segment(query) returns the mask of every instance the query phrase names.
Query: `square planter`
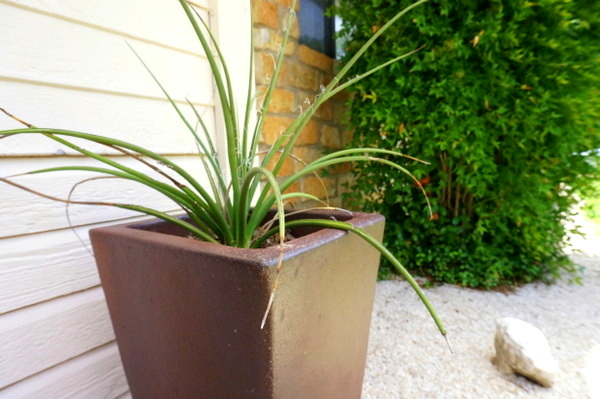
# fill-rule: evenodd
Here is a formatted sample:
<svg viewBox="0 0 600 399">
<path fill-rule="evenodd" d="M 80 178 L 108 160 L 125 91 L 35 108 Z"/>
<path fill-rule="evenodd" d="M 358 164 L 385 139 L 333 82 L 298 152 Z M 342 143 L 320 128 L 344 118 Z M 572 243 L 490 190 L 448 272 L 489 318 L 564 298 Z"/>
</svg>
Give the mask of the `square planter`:
<svg viewBox="0 0 600 399">
<path fill-rule="evenodd" d="M 93 229 L 90 233 L 100 275 L 125 371 L 133 398 L 284 398 L 360 399 L 366 358 L 369 330 L 379 258 L 379 252 L 354 234 L 332 229 L 299 229 L 292 233 L 298 238 L 287 242 L 278 290 L 264 330 L 261 325 L 275 278 L 279 246 L 262 249 L 241 249 L 194 240 L 176 226 L 157 220 Z M 382 239 L 385 218 L 375 214 L 335 212 L 320 212 L 302 213 L 302 217 L 344 220 Z"/>
</svg>

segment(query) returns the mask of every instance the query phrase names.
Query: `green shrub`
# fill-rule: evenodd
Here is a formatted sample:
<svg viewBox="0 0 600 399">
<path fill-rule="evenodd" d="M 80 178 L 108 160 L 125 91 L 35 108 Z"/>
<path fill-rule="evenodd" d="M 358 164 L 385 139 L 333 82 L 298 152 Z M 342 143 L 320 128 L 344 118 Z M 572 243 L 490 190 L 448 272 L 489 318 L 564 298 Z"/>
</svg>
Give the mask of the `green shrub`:
<svg viewBox="0 0 600 399">
<path fill-rule="evenodd" d="M 434 0 L 416 9 L 382 36 L 355 68 L 363 70 L 425 44 L 418 53 L 354 85 L 349 106 L 350 124 L 355 133 L 350 145 L 395 149 L 431 162 L 429 166 L 418 163 L 409 166 L 426 189 L 434 210 L 431 220 L 422 194 L 410 181 L 381 164 L 356 165 L 357 179 L 348 197 L 349 203 L 383 213 L 388 219 L 386 242 L 411 269 L 435 280 L 480 288 L 556 277 L 561 269 L 575 270 L 562 251 L 569 232 L 564 222 L 570 218 L 577 191 L 593 190 L 598 153 L 590 149 L 600 148 L 600 0 L 542 0 L 535 2 L 515 0 Z M 335 12 L 345 21 L 342 35 L 348 38 L 346 61 L 379 27 L 371 21 L 385 21 L 410 1 L 374 0 L 366 1 L 340 0 Z"/>
</svg>

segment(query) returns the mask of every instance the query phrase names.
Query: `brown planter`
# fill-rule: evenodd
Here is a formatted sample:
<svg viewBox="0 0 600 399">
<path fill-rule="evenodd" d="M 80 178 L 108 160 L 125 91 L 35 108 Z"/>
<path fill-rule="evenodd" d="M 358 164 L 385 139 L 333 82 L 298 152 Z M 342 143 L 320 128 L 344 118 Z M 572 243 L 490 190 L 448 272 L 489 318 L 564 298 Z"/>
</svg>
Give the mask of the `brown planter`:
<svg viewBox="0 0 600 399">
<path fill-rule="evenodd" d="M 360 398 L 366 358 L 369 329 L 379 257 L 378 252 L 353 234 L 331 229 L 295 231 L 302 236 L 287 243 L 277 296 L 264 329 L 260 327 L 274 280 L 279 248 L 241 249 L 189 239 L 176 227 L 160 220 L 95 229 L 90 232 L 93 247 L 126 375 L 133 398 L 216 398 L 279 398 L 284 399 L 303 398 Z M 364 229 L 381 240 L 385 218 L 373 214 L 355 213 L 353 218 L 346 221 Z M 349 214 L 334 211 L 336 220 L 349 219 Z M 331 214 L 316 212 L 309 217 L 330 218 Z"/>
</svg>

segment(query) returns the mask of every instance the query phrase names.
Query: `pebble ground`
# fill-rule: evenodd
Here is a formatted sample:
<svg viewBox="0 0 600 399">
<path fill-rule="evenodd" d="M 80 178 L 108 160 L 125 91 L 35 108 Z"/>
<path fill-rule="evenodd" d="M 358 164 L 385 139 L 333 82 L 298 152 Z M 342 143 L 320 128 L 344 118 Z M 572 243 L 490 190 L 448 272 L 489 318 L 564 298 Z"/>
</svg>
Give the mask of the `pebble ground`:
<svg viewBox="0 0 600 399">
<path fill-rule="evenodd" d="M 455 352 L 451 354 L 446 344 L 426 310 L 407 283 L 403 281 L 383 281 L 378 283 L 370 335 L 370 341 L 363 390 L 363 399 L 486 399 L 538 398 L 543 399 L 600 399 L 600 235 L 583 222 L 588 235 L 584 238 L 573 237 L 572 259 L 583 268 L 583 286 L 565 280 L 549 286 L 542 283 L 529 284 L 509 293 L 468 289 L 445 285 L 425 290 L 446 327 Z M 491 362 L 494 352 L 495 320 L 507 316 L 516 317 L 535 325 L 546 335 L 561 372 L 552 388 L 544 388 L 520 376 L 500 374 Z"/>
</svg>

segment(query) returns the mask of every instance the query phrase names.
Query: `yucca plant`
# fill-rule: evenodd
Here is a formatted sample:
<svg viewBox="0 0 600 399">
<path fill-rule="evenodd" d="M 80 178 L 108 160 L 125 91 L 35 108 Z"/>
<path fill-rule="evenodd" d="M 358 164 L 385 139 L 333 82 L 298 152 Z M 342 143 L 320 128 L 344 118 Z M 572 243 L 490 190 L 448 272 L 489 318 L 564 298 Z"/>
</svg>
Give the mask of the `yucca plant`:
<svg viewBox="0 0 600 399">
<path fill-rule="evenodd" d="M 243 248 L 258 248 L 269 238 L 275 236 L 281 249 L 278 272 L 280 268 L 287 229 L 300 226 L 314 226 L 348 231 L 361 237 L 378 250 L 412 286 L 431 314 L 441 333 L 446 337 L 446 332 L 431 305 L 416 282 L 395 257 L 371 235 L 348 223 L 333 220 L 311 219 L 286 220 L 285 203 L 295 196 L 319 200 L 303 192 L 285 192 L 299 179 L 315 171 L 346 162 L 380 162 L 407 174 L 418 184 L 417 180 L 404 167 L 387 159 L 394 156 L 414 159 L 398 152 L 374 148 L 347 149 L 328 154 L 306 165 L 298 172 L 284 179 L 278 179 L 279 172 L 303 128 L 323 103 L 349 86 L 399 60 L 408 56 L 413 52 L 394 58 L 377 67 L 347 79 L 350 68 L 369 46 L 397 20 L 411 9 L 427 1 L 421 0 L 402 11 L 380 28 L 355 56 L 339 72 L 315 100 L 259 159 L 259 139 L 284 57 L 284 49 L 288 40 L 289 28 L 284 34 L 273 75 L 265 93 L 258 93 L 263 100 L 254 119 L 255 101 L 253 71 L 249 71 L 244 115 L 237 115 L 232 84 L 226 63 L 215 39 L 207 25 L 186 0 L 179 0 L 197 36 L 210 64 L 221 106 L 227 141 L 227 165 L 220 164 L 216 156 L 215 146 L 201 116 L 188 101 L 197 119 L 188 120 L 160 82 L 138 55 L 141 62 L 162 91 L 189 131 L 194 137 L 200 152 L 199 160 L 202 164 L 210 182 L 210 187 L 204 187 L 188 172 L 164 156 L 132 143 L 83 132 L 37 127 L 25 122 L 1 108 L 4 113 L 24 124 L 26 128 L 0 131 L 0 138 L 31 134 L 42 135 L 84 155 L 100 162 L 103 166 L 62 166 L 31 171 L 27 174 L 73 171 L 98 172 L 108 177 L 126 179 L 149 187 L 173 200 L 186 214 L 189 221 L 157 210 L 137 205 L 118 203 L 73 201 L 69 198 L 56 198 L 26 187 L 14 181 L 12 176 L 0 178 L 3 182 L 50 199 L 67 203 L 118 207 L 161 218 L 184 229 L 195 238 L 209 242 Z M 146 167 L 146 172 L 131 168 L 108 157 L 75 144 L 74 139 L 101 145 L 130 157 Z M 277 288 L 277 279 L 263 320 L 264 324 Z M 277 209 L 275 219 L 264 223 L 268 213 L 273 208 Z M 291 25 L 295 13 L 290 12 L 287 23 Z M 231 181 L 225 180 L 225 170 Z M 193 125 L 200 126 L 199 133 Z"/>
</svg>

